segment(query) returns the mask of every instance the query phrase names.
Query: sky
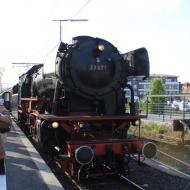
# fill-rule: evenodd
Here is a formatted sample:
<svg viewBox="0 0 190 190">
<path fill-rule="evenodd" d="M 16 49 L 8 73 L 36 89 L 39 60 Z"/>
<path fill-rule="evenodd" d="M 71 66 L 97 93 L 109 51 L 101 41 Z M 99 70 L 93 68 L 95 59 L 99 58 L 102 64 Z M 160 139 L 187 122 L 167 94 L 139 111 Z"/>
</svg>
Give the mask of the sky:
<svg viewBox="0 0 190 190">
<path fill-rule="evenodd" d="M 146 47 L 149 53 L 150 69 L 150 74 L 167 74 L 179 76 L 178 80 L 182 82 L 190 82 L 189 66 L 190 36 L 190 0 L 119 0 L 115 1 L 105 0 L 16 0 L 7 0 L 5 1 L 0 1 L 0 56 L 0 66 L 4 67 L 3 86 L 11 86 L 17 83 L 19 75 L 26 72 L 27 68 L 14 65 L 11 63 L 44 63 L 48 54 L 59 42 L 59 23 L 51 20 L 58 19 L 88 19 L 88 22 L 66 22 L 62 23 L 62 41 L 68 43 L 72 43 L 72 37 L 82 35 L 86 35 L 103 38 L 109 41 L 118 48 L 119 51 L 123 53 L 142 47 Z"/>
</svg>

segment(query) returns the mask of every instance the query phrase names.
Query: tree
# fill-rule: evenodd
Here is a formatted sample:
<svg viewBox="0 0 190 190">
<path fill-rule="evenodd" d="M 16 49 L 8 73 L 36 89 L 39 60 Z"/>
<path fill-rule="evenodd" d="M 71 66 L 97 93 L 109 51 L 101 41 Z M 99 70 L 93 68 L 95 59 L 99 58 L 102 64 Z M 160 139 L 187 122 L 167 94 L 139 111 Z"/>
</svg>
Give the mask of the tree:
<svg viewBox="0 0 190 190">
<path fill-rule="evenodd" d="M 157 95 L 161 95 L 165 94 L 165 86 L 162 80 L 160 79 L 154 79 L 152 83 L 151 90 L 150 94 L 154 96 L 151 96 L 150 99 L 150 111 L 154 113 L 159 113 L 164 111 L 164 105 L 166 102 L 166 101 L 165 97 L 156 96 L 158 97 L 155 96 Z"/>
</svg>

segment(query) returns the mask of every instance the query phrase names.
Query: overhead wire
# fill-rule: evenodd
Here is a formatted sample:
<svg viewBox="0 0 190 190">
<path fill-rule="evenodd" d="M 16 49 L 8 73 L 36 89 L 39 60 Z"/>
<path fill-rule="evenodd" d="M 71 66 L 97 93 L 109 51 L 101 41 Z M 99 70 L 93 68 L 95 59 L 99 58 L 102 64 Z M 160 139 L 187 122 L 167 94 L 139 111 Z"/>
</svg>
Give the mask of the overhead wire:
<svg viewBox="0 0 190 190">
<path fill-rule="evenodd" d="M 82 13 L 82 10 L 93 0 L 88 0 L 78 11 L 74 14 L 72 18 L 74 18 L 80 14 L 81 11 Z"/>
<path fill-rule="evenodd" d="M 85 2 L 71 18 L 71 20 L 77 17 L 89 4 L 92 0 L 89 0 Z M 57 48 L 60 42 L 57 44 L 51 49 L 50 50 L 46 55 L 44 61 L 45 64 L 46 60 L 50 53 L 54 51 L 55 49 L 56 48 Z M 42 51 L 43 48 L 40 48 L 37 53 L 38 55 L 40 51 Z M 66 22 L 69 23 L 71 22 Z"/>
<path fill-rule="evenodd" d="M 49 54 L 55 50 L 55 48 L 57 48 L 60 43 L 60 42 L 56 44 L 46 55 L 45 59 L 44 60 L 44 65 Z"/>
<path fill-rule="evenodd" d="M 71 20 L 77 17 L 89 4 L 92 0 L 88 0 L 85 4 L 81 6 L 81 7 L 71 18 Z M 46 60 L 49 54 L 55 50 L 55 49 L 59 44 L 60 43 L 56 44 L 57 45 L 53 47 L 46 55 L 44 63 L 45 63 Z M 66 22 L 69 23 L 71 22 Z"/>
</svg>

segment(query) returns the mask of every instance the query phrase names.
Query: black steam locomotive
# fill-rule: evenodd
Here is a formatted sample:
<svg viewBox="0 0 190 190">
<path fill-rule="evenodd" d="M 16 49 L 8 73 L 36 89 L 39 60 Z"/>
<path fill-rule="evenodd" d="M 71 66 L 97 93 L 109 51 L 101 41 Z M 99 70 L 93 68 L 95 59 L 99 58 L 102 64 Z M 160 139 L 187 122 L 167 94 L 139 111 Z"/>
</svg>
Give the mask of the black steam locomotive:
<svg viewBox="0 0 190 190">
<path fill-rule="evenodd" d="M 13 88 L 14 92 L 18 91 L 18 118 L 24 130 L 31 134 L 36 141 L 41 144 L 48 153 L 53 157 L 57 157 L 63 170 L 73 176 L 79 178 L 87 174 L 101 173 L 99 169 L 106 162 L 115 172 L 122 171 L 128 161 L 126 156 L 135 153 L 139 155 L 142 153 L 149 157 L 153 156 L 155 152 L 155 148 L 151 144 L 145 146 L 143 141 L 138 137 L 132 139 L 128 137 L 128 129 L 138 121 L 146 116 L 137 115 L 135 109 L 133 88 L 127 82 L 129 77 L 138 76 L 145 78 L 149 76 L 149 65 L 148 54 L 145 48 L 141 48 L 125 54 L 121 54 L 112 44 L 103 39 L 86 36 L 78 36 L 73 39 L 73 43 L 69 45 L 61 42 L 56 54 L 55 63 L 35 65 L 19 78 L 19 84 Z M 131 110 L 127 112 L 125 107 L 127 102 L 124 89 L 130 89 L 131 96 L 129 101 Z"/>
<path fill-rule="evenodd" d="M 149 72 L 148 54 L 144 48 L 138 50 L 138 56 L 135 61 L 130 56 L 137 55 L 133 52 L 122 56 L 113 45 L 102 39 L 85 36 L 75 37 L 72 45 L 61 43 L 58 50 L 56 58 L 54 70 L 48 73 L 43 73 L 43 71 L 39 71 L 39 69 L 43 69 L 43 65 L 35 66 L 23 76 L 27 78 L 27 80 L 21 82 L 21 97 L 49 97 L 53 103 L 50 112 L 56 115 L 64 115 L 79 114 L 116 115 L 125 114 L 125 101 L 124 89 L 127 85 L 127 77 L 134 75 L 136 76 L 141 75 L 148 76 Z M 143 67 L 143 71 L 139 68 Z M 139 62 L 138 59 L 142 59 Z"/>
</svg>

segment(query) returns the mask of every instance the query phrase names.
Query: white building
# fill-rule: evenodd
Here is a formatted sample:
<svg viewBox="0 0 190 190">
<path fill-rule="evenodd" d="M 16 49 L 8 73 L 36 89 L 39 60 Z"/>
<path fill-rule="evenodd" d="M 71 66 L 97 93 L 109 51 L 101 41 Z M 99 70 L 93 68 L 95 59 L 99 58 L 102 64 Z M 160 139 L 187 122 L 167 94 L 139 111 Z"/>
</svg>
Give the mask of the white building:
<svg viewBox="0 0 190 190">
<path fill-rule="evenodd" d="M 178 82 L 178 76 L 173 75 L 157 74 L 151 74 L 149 78 L 143 81 L 138 78 L 133 78 L 127 83 L 133 86 L 135 96 L 142 97 L 148 94 L 150 94 L 149 93 L 151 89 L 152 81 L 157 78 L 162 80 L 165 86 L 165 88 L 166 94 L 171 95 L 175 95 L 180 93 L 180 82 Z M 129 96 L 130 93 L 131 92 L 127 89 L 126 88 L 126 92 Z"/>
</svg>

